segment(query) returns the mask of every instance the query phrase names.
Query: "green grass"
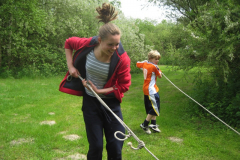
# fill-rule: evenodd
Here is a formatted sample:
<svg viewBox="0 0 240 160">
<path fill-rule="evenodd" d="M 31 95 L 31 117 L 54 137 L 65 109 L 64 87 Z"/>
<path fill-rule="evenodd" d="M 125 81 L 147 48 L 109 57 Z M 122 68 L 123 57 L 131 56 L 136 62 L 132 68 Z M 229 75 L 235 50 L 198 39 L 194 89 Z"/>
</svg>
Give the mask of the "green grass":
<svg viewBox="0 0 240 160">
<path fill-rule="evenodd" d="M 78 153 L 87 155 L 88 145 L 81 108 L 82 98 L 66 94 L 58 91 L 58 86 L 64 75 L 60 77 L 33 79 L 0 79 L 0 159 L 6 160 L 19 159 L 30 159 L 34 160 L 43 159 L 52 159 L 63 158 Z M 240 136 L 219 122 L 213 122 L 208 119 L 202 118 L 198 118 L 192 114 L 189 104 L 190 99 L 188 98 L 175 88 L 164 78 L 158 79 L 157 84 L 160 89 L 159 93 L 161 98 L 161 107 L 160 116 L 156 119 L 162 132 L 149 135 L 145 134 L 139 126 L 146 117 L 143 102 L 143 94 L 142 92 L 143 74 L 132 74 L 132 84 L 129 91 L 125 95 L 122 104 L 121 103 L 124 121 L 137 136 L 140 140 L 144 141 L 145 145 L 158 159 L 171 160 L 229 160 L 240 159 Z M 160 68 L 167 77 L 176 85 L 181 89 L 188 94 L 192 93 L 190 80 L 193 78 L 191 72 L 187 77 L 188 82 L 185 80 L 183 71 L 171 71 L 167 66 L 160 66 Z M 149 160 L 154 159 L 144 148 L 140 150 L 132 150 L 126 143 L 132 141 L 134 147 L 137 147 L 137 142 L 132 137 L 125 141 L 123 149 L 123 160 Z M 76 134 L 81 138 L 75 141 L 65 140 L 63 135 Z M 12 142 L 21 138 L 29 139 L 30 142 L 12 146 Z M 53 120 L 57 123 L 51 126 L 45 125 L 40 125 L 40 121 Z M 174 142 L 170 140 L 170 136 L 184 140 L 181 142 Z M 103 159 L 106 159 L 106 150 L 104 150 Z M 49 112 L 54 112 L 54 115 L 50 115 Z"/>
</svg>

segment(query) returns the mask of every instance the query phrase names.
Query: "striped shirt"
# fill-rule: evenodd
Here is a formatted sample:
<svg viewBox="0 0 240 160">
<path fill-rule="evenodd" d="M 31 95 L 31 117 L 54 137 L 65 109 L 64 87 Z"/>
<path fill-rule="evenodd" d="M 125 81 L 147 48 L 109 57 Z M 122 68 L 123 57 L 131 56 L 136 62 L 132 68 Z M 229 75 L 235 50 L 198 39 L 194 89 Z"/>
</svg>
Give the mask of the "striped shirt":
<svg viewBox="0 0 240 160">
<path fill-rule="evenodd" d="M 86 80 L 90 80 L 98 89 L 102 89 L 106 83 L 107 81 L 109 69 L 110 63 L 107 63 L 101 62 L 97 60 L 93 51 L 93 50 L 85 57 L 87 57 L 86 62 Z M 86 93 L 91 96 L 95 97 L 95 96 L 91 91 L 86 88 L 85 89 Z M 98 95 L 102 98 L 104 98 L 106 97 L 102 94 Z"/>
</svg>

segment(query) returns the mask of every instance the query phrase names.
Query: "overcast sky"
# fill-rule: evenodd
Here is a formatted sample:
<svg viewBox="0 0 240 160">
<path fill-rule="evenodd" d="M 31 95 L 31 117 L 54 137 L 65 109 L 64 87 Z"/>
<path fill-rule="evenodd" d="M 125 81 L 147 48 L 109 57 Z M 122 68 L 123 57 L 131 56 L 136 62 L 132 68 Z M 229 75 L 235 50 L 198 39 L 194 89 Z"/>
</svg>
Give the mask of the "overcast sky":
<svg viewBox="0 0 240 160">
<path fill-rule="evenodd" d="M 147 5 L 147 0 L 120 0 L 121 2 L 121 9 L 126 17 L 138 18 L 143 19 L 148 19 L 156 20 L 159 22 L 160 22 L 164 19 L 169 20 L 166 16 L 166 14 L 164 10 L 157 7 L 158 6 L 153 6 L 143 7 Z"/>
</svg>

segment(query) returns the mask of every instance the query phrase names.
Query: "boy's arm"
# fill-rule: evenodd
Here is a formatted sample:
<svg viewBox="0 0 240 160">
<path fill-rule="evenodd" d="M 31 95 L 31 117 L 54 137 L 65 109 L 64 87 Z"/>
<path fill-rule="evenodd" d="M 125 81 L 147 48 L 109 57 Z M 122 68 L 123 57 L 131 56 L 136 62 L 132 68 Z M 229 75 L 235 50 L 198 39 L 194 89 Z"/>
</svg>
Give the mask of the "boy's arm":
<svg viewBox="0 0 240 160">
<path fill-rule="evenodd" d="M 143 65 L 144 62 L 147 62 L 147 60 L 145 60 L 141 62 L 139 60 L 136 64 L 136 68 L 137 67 L 141 69 L 142 69 Z"/>
<path fill-rule="evenodd" d="M 162 73 L 159 69 L 160 75 L 158 75 L 158 78 L 162 78 Z"/>
<path fill-rule="evenodd" d="M 160 74 L 157 74 L 158 78 L 162 78 L 162 72 L 157 65 L 155 65 L 158 73 Z"/>
</svg>

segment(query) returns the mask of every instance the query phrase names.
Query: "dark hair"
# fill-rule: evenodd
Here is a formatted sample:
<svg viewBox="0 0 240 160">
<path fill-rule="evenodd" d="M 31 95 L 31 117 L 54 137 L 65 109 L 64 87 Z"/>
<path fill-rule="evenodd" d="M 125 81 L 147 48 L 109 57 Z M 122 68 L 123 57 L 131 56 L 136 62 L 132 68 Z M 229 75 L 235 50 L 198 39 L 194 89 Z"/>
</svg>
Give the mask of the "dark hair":
<svg viewBox="0 0 240 160">
<path fill-rule="evenodd" d="M 108 35 L 108 34 L 115 35 L 120 35 L 121 33 L 120 29 L 114 24 L 110 22 L 116 19 L 117 19 L 118 12 L 115 12 L 115 8 L 110 4 L 108 3 L 104 3 L 103 2 L 102 7 L 97 7 L 96 10 L 98 13 L 100 15 L 95 18 L 99 19 L 98 23 L 102 22 L 105 24 L 99 28 L 99 36 L 101 39 L 105 39 Z"/>
</svg>

